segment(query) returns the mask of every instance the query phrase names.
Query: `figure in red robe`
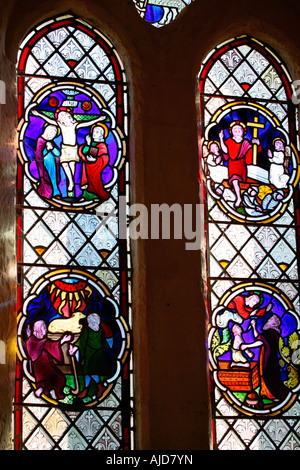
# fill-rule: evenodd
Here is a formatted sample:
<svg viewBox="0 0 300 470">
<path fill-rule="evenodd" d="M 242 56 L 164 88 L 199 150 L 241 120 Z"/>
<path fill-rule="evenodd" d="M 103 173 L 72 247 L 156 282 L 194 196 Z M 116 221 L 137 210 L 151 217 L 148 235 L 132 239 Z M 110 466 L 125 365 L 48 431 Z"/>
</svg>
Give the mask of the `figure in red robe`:
<svg viewBox="0 0 300 470">
<path fill-rule="evenodd" d="M 102 180 L 102 170 L 108 165 L 109 159 L 108 149 L 105 140 L 107 129 L 105 125 L 98 123 L 92 127 L 91 135 L 86 136 L 86 144 L 79 146 L 79 155 L 83 161 L 81 184 L 82 188 L 86 189 L 84 194 L 87 199 L 90 198 L 98 197 L 102 200 L 108 199 L 109 195 L 107 191 L 104 188 Z"/>
<path fill-rule="evenodd" d="M 261 308 L 261 304 L 263 303 L 263 298 L 259 293 L 252 292 L 248 295 L 238 295 L 233 299 L 232 299 L 228 305 L 228 308 L 237 312 L 244 320 L 247 319 L 251 316 L 263 316 L 270 307 L 268 306 L 265 308 Z"/>
<path fill-rule="evenodd" d="M 243 138 L 246 132 L 246 125 L 235 120 L 230 127 L 231 136 L 224 143 L 224 133 L 222 129 L 219 134 L 221 147 L 224 154 L 224 159 L 228 161 L 229 183 L 233 186 L 236 196 L 235 207 L 238 208 L 241 204 L 242 200 L 241 196 L 240 183 L 246 182 L 247 176 L 247 165 L 252 163 L 253 156 L 252 153 L 252 144 L 256 144 L 259 145 L 259 139 L 253 139 L 251 144 L 247 139 Z"/>
<path fill-rule="evenodd" d="M 60 341 L 53 341 L 47 338 L 47 328 L 45 322 L 41 320 L 39 320 L 34 323 L 33 330 L 33 334 L 30 335 L 26 343 L 28 354 L 32 361 L 33 373 L 36 380 L 37 388 L 35 394 L 39 397 L 43 393 L 47 396 L 56 399 L 63 398 L 63 389 L 65 385 L 65 376 L 56 365 L 54 361 L 63 362 L 62 344 L 68 342 L 72 339 L 71 335 L 64 335 Z"/>
</svg>

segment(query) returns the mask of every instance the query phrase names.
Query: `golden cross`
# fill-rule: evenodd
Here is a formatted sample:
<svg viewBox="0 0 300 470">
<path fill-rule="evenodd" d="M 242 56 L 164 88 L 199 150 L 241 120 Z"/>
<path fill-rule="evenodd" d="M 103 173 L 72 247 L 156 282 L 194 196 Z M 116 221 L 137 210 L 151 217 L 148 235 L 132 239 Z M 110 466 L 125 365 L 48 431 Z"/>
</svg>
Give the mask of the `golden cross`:
<svg viewBox="0 0 300 470">
<path fill-rule="evenodd" d="M 266 126 L 264 124 L 260 124 L 259 122 L 259 118 L 258 117 L 254 117 L 254 122 L 248 122 L 246 126 L 253 127 L 253 138 L 255 138 L 255 140 L 258 136 L 258 129 L 262 129 Z M 258 146 L 255 142 L 253 145 L 253 164 L 256 165 L 257 165 L 257 158 Z"/>
</svg>

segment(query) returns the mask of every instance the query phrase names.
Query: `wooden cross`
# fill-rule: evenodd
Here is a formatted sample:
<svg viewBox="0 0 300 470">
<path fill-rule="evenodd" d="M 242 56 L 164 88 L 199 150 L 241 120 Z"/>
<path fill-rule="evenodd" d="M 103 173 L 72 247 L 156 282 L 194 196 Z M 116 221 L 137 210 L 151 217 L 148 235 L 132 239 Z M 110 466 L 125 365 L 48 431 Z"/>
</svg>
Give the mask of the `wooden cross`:
<svg viewBox="0 0 300 470">
<path fill-rule="evenodd" d="M 255 138 L 255 140 L 258 136 L 258 129 L 262 129 L 266 126 L 264 124 L 260 124 L 259 122 L 259 118 L 258 117 L 254 117 L 254 122 L 247 122 L 247 126 L 252 127 L 253 127 L 253 138 Z M 253 146 L 253 165 L 257 165 L 257 161 L 258 145 L 254 143 Z"/>
</svg>

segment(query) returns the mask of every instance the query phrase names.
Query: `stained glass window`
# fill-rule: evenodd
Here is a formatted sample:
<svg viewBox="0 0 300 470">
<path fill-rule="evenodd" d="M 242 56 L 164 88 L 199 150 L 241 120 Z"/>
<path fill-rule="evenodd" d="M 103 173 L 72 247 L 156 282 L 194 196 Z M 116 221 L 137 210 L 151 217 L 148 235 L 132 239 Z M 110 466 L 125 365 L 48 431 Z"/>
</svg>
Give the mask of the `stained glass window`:
<svg viewBox="0 0 300 470">
<path fill-rule="evenodd" d="M 191 4 L 195 0 L 133 0 L 134 3 L 141 17 L 151 24 L 155 27 L 159 28 L 164 26 L 172 22 L 186 6 Z"/>
<path fill-rule="evenodd" d="M 121 210 L 126 214 L 126 206 L 129 202 L 129 166 L 127 154 L 128 122 L 128 87 L 121 59 L 110 40 L 99 31 L 80 19 L 68 14 L 39 24 L 26 37 L 20 47 L 18 61 L 19 135 L 17 181 L 18 322 L 18 352 L 15 406 L 15 449 L 112 450 L 133 448 L 133 372 L 131 346 L 131 308 L 130 287 L 131 271 L 130 250 Z"/>
<path fill-rule="evenodd" d="M 291 76 L 285 64 L 271 48 L 248 36 L 240 36 L 218 46 L 206 57 L 199 74 L 200 146 L 201 183 L 204 189 L 207 273 L 208 343 L 214 445 L 216 449 L 253 450 L 295 450 L 300 448 L 299 429 L 300 404 L 299 399 L 299 254 L 298 243 L 299 215 L 299 161 L 297 135 L 298 131 L 296 109 L 292 99 L 293 88 Z"/>
</svg>

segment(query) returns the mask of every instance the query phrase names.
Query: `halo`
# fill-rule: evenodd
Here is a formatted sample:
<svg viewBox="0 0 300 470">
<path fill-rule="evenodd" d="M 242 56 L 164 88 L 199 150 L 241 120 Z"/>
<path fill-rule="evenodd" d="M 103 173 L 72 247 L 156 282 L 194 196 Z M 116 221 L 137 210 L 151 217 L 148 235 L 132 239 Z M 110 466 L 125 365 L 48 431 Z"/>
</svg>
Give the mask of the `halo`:
<svg viewBox="0 0 300 470">
<path fill-rule="evenodd" d="M 232 127 L 236 125 L 240 125 L 243 129 L 244 131 L 244 135 L 247 131 L 247 128 L 245 124 L 243 122 L 239 121 L 234 121 L 230 124 L 229 128 L 230 134 L 232 131 Z"/>
<path fill-rule="evenodd" d="M 210 148 L 213 143 L 214 143 L 215 145 L 216 143 L 219 148 L 220 150 L 220 143 L 218 141 L 214 140 L 213 140 L 209 142 L 207 146 L 207 147 L 210 151 Z"/>
<path fill-rule="evenodd" d="M 272 144 L 274 145 L 277 140 L 279 140 L 283 142 L 283 144 L 286 144 L 285 140 L 281 137 L 277 137 L 273 140 Z"/>
<path fill-rule="evenodd" d="M 54 124 L 51 124 L 47 122 L 46 121 L 43 127 L 43 132 L 45 131 L 47 127 L 52 126 L 57 128 L 57 132 L 56 137 L 58 137 L 60 135 L 61 131 L 59 127 Z"/>
<path fill-rule="evenodd" d="M 72 116 L 73 112 L 72 109 L 65 107 L 62 106 L 58 108 L 55 113 L 55 118 L 57 119 L 59 113 L 62 112 L 67 112 L 71 114 Z"/>
<path fill-rule="evenodd" d="M 94 124 L 91 128 L 91 133 L 92 133 L 95 127 L 99 126 L 103 128 L 104 130 L 104 135 L 105 139 L 108 135 L 109 131 L 108 132 L 108 128 L 105 124 L 101 123 L 98 123 Z"/>
</svg>

